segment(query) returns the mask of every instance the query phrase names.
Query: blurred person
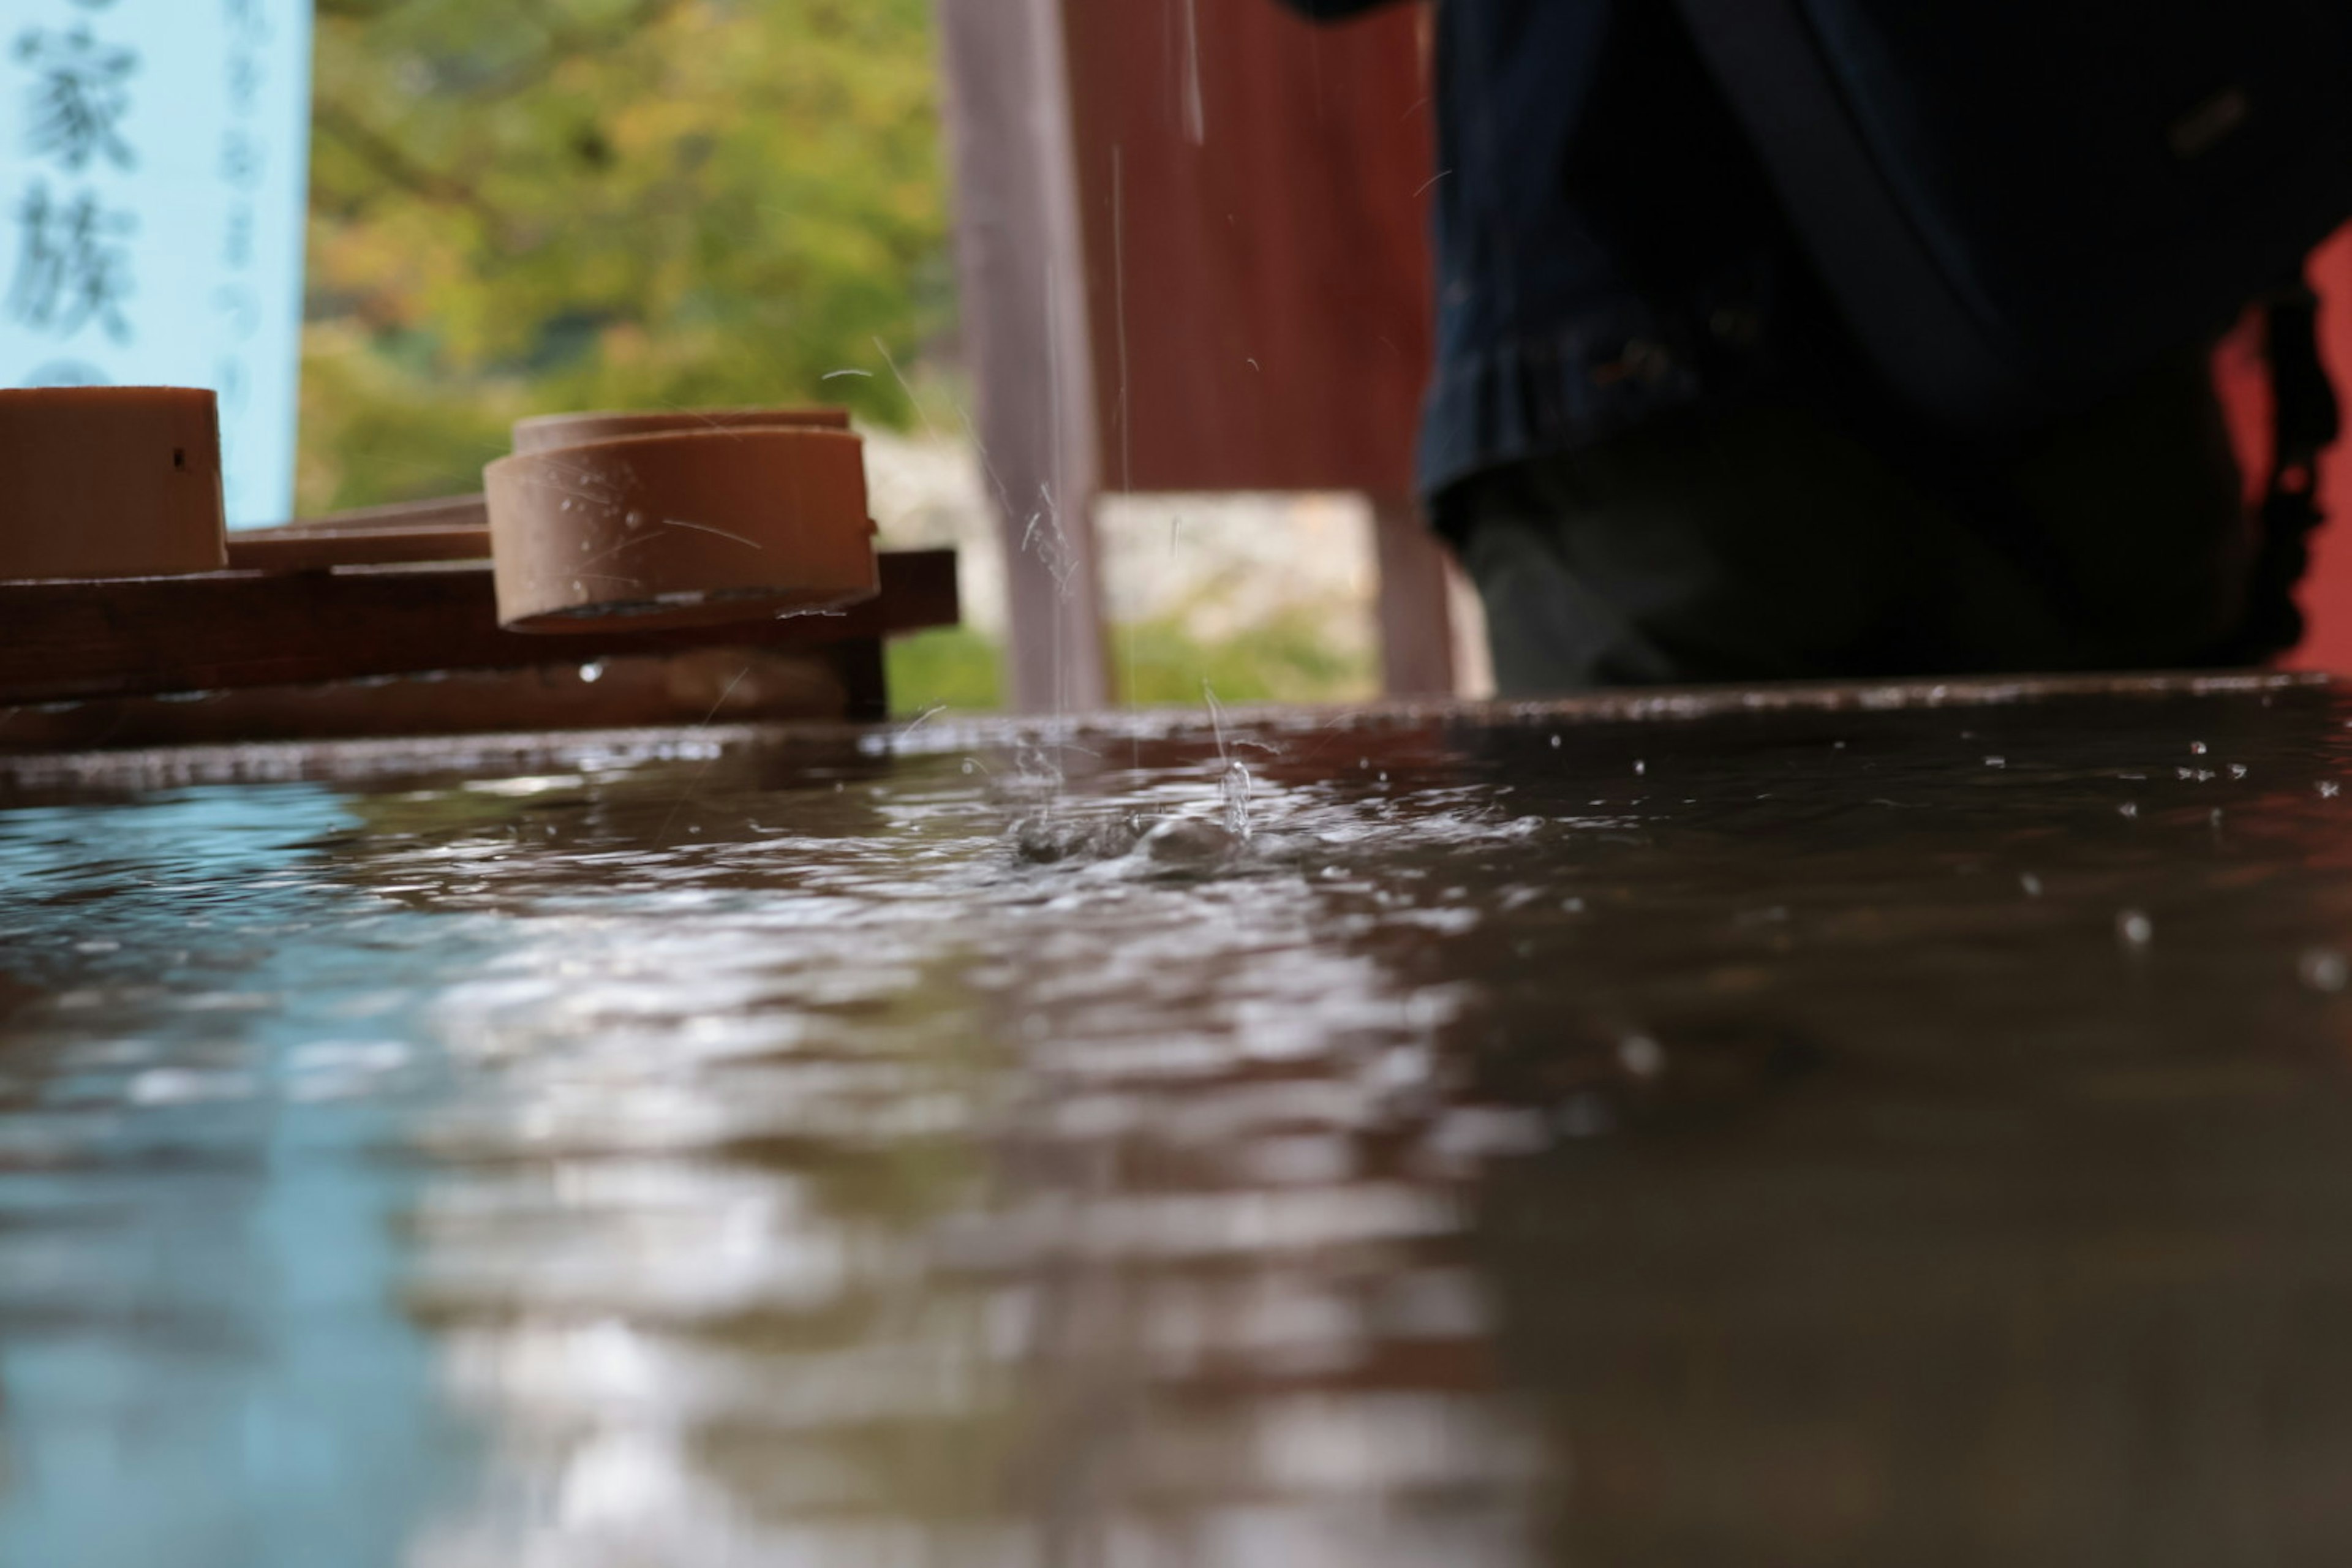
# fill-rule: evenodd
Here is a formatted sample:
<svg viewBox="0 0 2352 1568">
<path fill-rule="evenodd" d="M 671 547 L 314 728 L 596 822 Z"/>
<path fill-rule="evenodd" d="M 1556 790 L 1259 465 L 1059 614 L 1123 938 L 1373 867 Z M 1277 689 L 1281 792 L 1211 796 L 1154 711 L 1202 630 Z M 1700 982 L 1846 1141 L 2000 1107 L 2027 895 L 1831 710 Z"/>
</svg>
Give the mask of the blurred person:
<svg viewBox="0 0 2352 1568">
<path fill-rule="evenodd" d="M 1435 31 L 1437 357 L 1417 463 L 1433 523 L 1459 552 L 1485 603 L 1498 685 L 1508 695 L 1630 684 L 2254 663 L 2294 644 L 2302 627 L 2291 596 L 2315 516 L 2310 463 L 2336 429 L 2335 403 L 2312 346 L 2312 300 L 2289 266 L 2269 319 L 2279 442 L 2270 500 L 2251 509 L 2210 373 L 2218 324 L 2204 328 L 2052 414 L 1983 428 L 1937 417 L 1891 388 L 1807 247 L 1758 149 L 1681 10 L 1664 0 L 1436 0 Z M 1285 0 L 1318 19 L 1355 15 L 1390 0 Z M 2206 114 L 2227 133 L 2229 100 Z"/>
</svg>

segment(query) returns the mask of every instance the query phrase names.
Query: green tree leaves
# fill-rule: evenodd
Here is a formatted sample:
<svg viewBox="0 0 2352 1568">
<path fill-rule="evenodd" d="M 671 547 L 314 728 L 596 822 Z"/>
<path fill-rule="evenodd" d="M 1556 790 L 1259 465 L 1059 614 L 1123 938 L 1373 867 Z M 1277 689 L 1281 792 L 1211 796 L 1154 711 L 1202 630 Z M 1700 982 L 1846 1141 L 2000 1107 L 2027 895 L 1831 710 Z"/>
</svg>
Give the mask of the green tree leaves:
<svg viewBox="0 0 2352 1568">
<path fill-rule="evenodd" d="M 831 401 L 893 424 L 910 413 L 888 374 L 824 380 L 835 369 L 883 370 L 875 339 L 908 362 L 951 327 L 952 297 L 931 35 L 926 0 L 327 0 L 319 9 L 301 498 L 304 512 L 472 488 L 516 414 L 568 407 Z"/>
</svg>

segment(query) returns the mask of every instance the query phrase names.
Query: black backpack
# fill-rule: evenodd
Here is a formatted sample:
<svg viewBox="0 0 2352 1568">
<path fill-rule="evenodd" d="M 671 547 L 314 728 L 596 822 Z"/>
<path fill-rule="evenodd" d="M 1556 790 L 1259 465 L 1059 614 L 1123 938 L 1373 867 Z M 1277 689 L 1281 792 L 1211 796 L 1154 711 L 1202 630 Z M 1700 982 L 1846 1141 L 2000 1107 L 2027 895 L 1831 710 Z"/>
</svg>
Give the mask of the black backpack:
<svg viewBox="0 0 2352 1568">
<path fill-rule="evenodd" d="M 2352 212 L 2352 0 L 1676 0 L 1696 44 L 1765 165 L 1784 210 L 1862 348 L 1892 386 L 1938 424 L 1958 431 L 2014 431 L 2088 404 L 2170 352 L 2217 337 L 2251 301 L 2268 294 L 2278 439 L 2264 524 L 2247 658 L 2292 643 L 2301 629 L 2288 593 L 2305 565 L 2305 537 L 2315 523 L 2313 460 L 2336 432 L 2336 405 L 2314 349 L 2312 299 L 2300 284 L 2303 258 Z"/>
</svg>

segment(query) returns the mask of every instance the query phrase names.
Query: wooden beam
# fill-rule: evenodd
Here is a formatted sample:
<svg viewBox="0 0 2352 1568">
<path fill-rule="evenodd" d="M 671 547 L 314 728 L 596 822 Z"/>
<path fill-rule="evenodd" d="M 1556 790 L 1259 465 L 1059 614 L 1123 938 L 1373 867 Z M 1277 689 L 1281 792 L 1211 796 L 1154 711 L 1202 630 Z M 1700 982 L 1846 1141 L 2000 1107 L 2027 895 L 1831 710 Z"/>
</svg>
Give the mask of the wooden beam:
<svg viewBox="0 0 2352 1568">
<path fill-rule="evenodd" d="M 491 553 L 485 497 L 478 494 L 345 512 L 316 521 L 231 532 L 227 537 L 227 567 L 233 571 L 290 572 L 352 566 L 488 559 Z"/>
<path fill-rule="evenodd" d="M 0 759 L 13 753 L 297 740 L 300 741 L 827 720 L 873 721 L 888 716 L 880 685 L 881 643 L 868 637 L 803 651 L 716 647 L 656 656 L 604 658 L 586 666 L 565 663 L 508 670 L 463 670 L 366 681 L 246 688 L 170 697 L 116 697 L 0 709 Z"/>
<path fill-rule="evenodd" d="M 1378 574 L 1378 617 L 1383 664 L 1383 690 L 1390 696 L 1454 696 L 1457 689 L 1447 575 L 1452 567 L 1447 551 L 1423 521 L 1417 507 L 1407 498 L 1371 497 Z"/>
<path fill-rule="evenodd" d="M 1009 699 L 1014 708 L 1034 712 L 1105 705 L 1111 692 L 1092 504 L 1101 485 L 1101 448 L 1085 282 L 1067 61 L 1059 0 L 942 0 L 939 7 L 947 121 L 954 166 L 961 315 L 979 393 L 976 437 L 1003 541 L 1008 587 Z"/>
<path fill-rule="evenodd" d="M 576 634 L 521 635 L 499 629 L 488 563 L 384 566 L 272 574 L 240 572 L 157 579 L 0 584 L 0 705 L 350 679 L 447 670 L 509 668 L 718 646 L 803 649 L 956 623 L 959 617 L 953 551 L 883 552 L 880 595 L 843 612 L 656 632 L 629 632 L 625 621 L 583 623 Z"/>
<path fill-rule="evenodd" d="M 273 573 L 325 570 L 338 567 L 483 561 L 491 557 L 488 531 L 478 525 L 449 524 L 386 530 L 380 537 L 356 531 L 341 534 L 304 529 L 255 531 L 229 535 L 226 566 L 231 571 Z"/>
</svg>

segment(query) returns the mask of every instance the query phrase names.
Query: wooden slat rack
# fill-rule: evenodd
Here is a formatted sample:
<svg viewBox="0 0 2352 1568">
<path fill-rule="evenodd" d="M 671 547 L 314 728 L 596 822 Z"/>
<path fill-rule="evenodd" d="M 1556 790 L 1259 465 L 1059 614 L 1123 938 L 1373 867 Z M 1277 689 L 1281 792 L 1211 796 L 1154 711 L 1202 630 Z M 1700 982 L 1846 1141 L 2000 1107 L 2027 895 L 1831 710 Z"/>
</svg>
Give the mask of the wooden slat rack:
<svg viewBox="0 0 2352 1568">
<path fill-rule="evenodd" d="M 342 684 L 331 697 L 307 696 L 299 706 L 312 714 L 368 706 L 368 690 L 392 678 L 652 659 L 714 647 L 769 654 L 824 654 L 839 675 L 841 717 L 878 717 L 887 707 L 880 684 L 880 641 L 887 637 L 956 623 L 960 616 L 953 551 L 883 552 L 877 597 L 840 611 L 662 631 L 631 631 L 625 620 L 583 622 L 577 633 L 519 635 L 498 626 L 482 500 L 468 496 L 231 535 L 228 571 L 194 576 L 0 583 L 0 710 Z M 0 721 L 0 746 L 58 727 Z M 268 731 L 283 731 L 289 705 L 278 700 Z M 222 708 L 232 738 L 239 707 Z M 416 722 L 413 702 L 394 728 Z"/>
</svg>

